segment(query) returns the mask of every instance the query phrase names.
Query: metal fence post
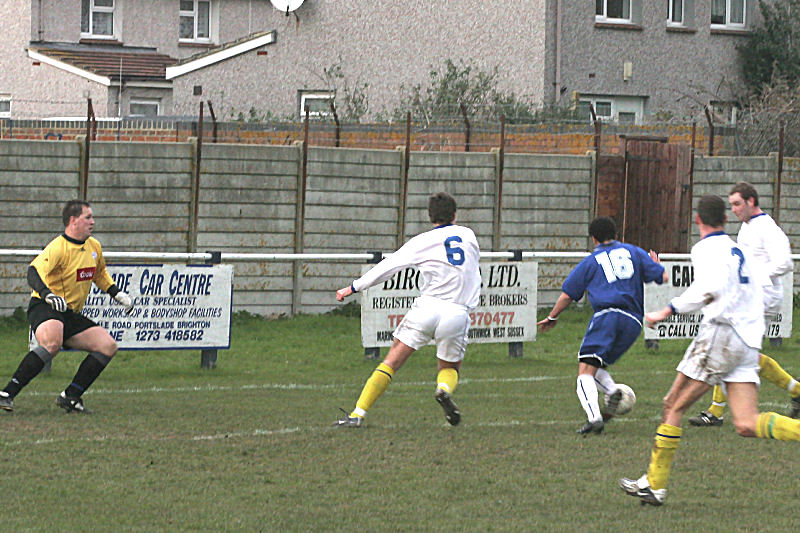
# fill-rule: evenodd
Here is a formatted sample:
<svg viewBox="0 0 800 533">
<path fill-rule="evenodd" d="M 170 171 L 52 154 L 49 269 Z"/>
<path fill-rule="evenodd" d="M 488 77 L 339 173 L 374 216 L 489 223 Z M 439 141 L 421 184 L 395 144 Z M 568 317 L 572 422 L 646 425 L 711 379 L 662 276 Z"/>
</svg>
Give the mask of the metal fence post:
<svg viewBox="0 0 800 533">
<path fill-rule="evenodd" d="M 217 349 L 203 349 L 201 352 L 201 368 L 208 369 L 215 369 L 217 365 Z M 206 264 L 221 264 L 221 251 L 208 251 L 205 253 L 211 253 L 211 259 L 206 260 Z"/>
<path fill-rule="evenodd" d="M 380 360 L 380 347 L 365 347 L 365 360 Z M 367 261 L 367 264 L 375 264 L 379 263 L 382 259 L 382 252 L 378 251 L 368 251 L 367 253 L 372 254 L 372 258 Z"/>
<path fill-rule="evenodd" d="M 518 358 L 523 356 L 523 342 L 509 342 L 508 345 L 508 351 L 509 357 Z M 522 249 L 513 249 L 508 251 L 513 254 L 513 257 L 508 260 L 510 261 L 522 261 Z"/>
</svg>

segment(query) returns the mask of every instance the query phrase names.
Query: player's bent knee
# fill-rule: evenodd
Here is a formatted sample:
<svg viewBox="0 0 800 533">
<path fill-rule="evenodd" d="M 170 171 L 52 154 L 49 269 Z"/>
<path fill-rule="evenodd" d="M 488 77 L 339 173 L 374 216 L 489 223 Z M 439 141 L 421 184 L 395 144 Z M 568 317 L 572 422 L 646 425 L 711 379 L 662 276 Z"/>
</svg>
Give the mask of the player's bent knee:
<svg viewBox="0 0 800 533">
<path fill-rule="evenodd" d="M 61 346 L 61 341 L 50 341 L 48 342 L 40 343 L 40 346 L 47 350 L 52 357 L 55 357 L 59 353 Z"/>
<path fill-rule="evenodd" d="M 95 351 L 100 353 L 110 358 L 114 356 L 118 349 L 118 345 L 112 337 L 108 336 L 107 338 L 98 343 L 97 347 L 90 351 Z"/>
<path fill-rule="evenodd" d="M 112 340 L 105 350 L 101 350 L 101 354 L 102 353 L 110 358 L 113 357 L 118 350 L 118 346 L 116 342 Z"/>
<path fill-rule="evenodd" d="M 666 414 L 667 413 L 671 410 L 674 404 L 674 400 L 670 397 L 669 396 L 662 398 L 662 413 Z"/>
</svg>

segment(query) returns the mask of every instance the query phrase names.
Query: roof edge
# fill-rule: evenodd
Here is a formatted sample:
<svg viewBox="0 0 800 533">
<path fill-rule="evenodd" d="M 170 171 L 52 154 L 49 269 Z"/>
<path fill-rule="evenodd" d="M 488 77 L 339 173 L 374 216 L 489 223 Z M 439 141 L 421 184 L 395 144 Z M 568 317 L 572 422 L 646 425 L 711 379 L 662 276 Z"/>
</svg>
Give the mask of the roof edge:
<svg viewBox="0 0 800 533">
<path fill-rule="evenodd" d="M 267 33 L 260 34 L 254 38 L 203 56 L 179 65 L 166 67 L 166 79 L 169 80 L 200 69 L 252 50 L 262 46 L 274 43 L 276 40 L 276 31 L 273 30 Z"/>
<path fill-rule="evenodd" d="M 34 50 L 28 49 L 28 56 L 32 59 L 52 66 L 57 68 L 103 85 L 107 87 L 111 86 L 111 79 L 105 76 L 101 76 L 85 70 L 66 63 L 50 57 Z"/>
</svg>

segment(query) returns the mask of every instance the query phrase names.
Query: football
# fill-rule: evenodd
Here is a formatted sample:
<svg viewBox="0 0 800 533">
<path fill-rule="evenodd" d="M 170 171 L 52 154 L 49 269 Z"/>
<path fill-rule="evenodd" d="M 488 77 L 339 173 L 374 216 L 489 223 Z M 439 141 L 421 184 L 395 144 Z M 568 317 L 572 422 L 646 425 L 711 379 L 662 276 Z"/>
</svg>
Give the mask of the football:
<svg viewBox="0 0 800 533">
<path fill-rule="evenodd" d="M 622 390 L 622 397 L 614 414 L 614 416 L 621 416 L 630 412 L 636 403 L 636 397 L 632 388 L 625 384 L 619 383 L 616 385 L 621 392 Z M 609 400 L 609 395 L 606 393 L 605 398 L 606 406 Z"/>
</svg>

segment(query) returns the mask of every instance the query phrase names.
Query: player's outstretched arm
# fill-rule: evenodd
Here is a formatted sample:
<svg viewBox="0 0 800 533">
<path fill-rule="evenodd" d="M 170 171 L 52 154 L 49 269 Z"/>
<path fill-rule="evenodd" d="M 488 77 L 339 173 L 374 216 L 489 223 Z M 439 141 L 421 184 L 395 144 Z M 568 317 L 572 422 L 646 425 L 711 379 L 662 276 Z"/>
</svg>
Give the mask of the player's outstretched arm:
<svg viewBox="0 0 800 533">
<path fill-rule="evenodd" d="M 651 249 L 650 249 L 648 254 L 651 260 L 656 263 L 660 265 L 660 259 L 657 252 Z M 665 283 L 665 282 L 669 281 L 669 274 L 665 268 L 662 274 L 662 279 L 661 283 Z"/>
<path fill-rule="evenodd" d="M 536 324 L 540 329 L 543 332 L 550 330 L 557 324 L 558 315 L 572 303 L 572 298 L 564 292 L 562 292 L 547 317 Z"/>
<path fill-rule="evenodd" d="M 660 310 L 648 313 L 645 314 L 645 323 L 646 327 L 652 328 L 655 324 L 664 320 L 674 313 L 673 306 L 666 306 Z"/>
<path fill-rule="evenodd" d="M 351 284 L 350 286 L 344 287 L 336 291 L 336 297 L 337 301 L 343 301 L 347 297 L 353 294 L 354 292 Z"/>
</svg>

